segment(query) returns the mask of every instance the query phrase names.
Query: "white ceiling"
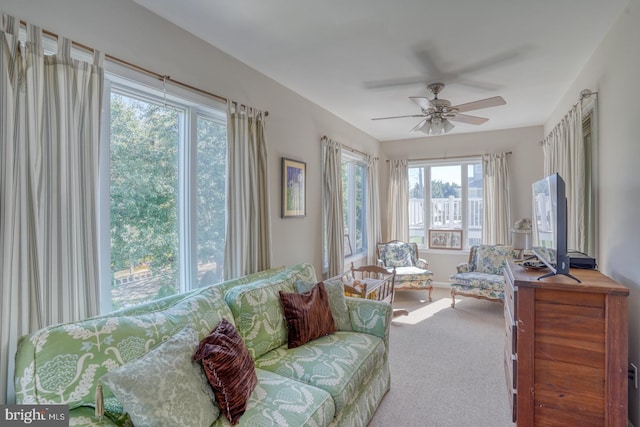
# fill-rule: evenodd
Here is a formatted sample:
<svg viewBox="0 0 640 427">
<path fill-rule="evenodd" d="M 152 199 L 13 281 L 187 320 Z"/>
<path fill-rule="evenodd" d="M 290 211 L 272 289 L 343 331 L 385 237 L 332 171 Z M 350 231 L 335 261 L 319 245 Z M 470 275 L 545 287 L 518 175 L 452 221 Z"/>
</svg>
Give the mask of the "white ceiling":
<svg viewBox="0 0 640 427">
<path fill-rule="evenodd" d="M 455 105 L 499 95 L 507 101 L 506 105 L 467 113 L 491 119 L 481 126 L 456 123 L 455 133 L 503 129 L 543 124 L 600 42 L 627 5 L 630 0 L 326 0 L 322 1 L 300 0 L 133 0 L 142 6 L 183 28 L 301 95 L 381 141 L 419 137 L 424 134 L 409 132 L 421 119 L 415 118 L 375 121 L 370 118 L 420 113 L 408 96 L 427 96 L 426 84 L 440 81 L 447 85 L 439 97 L 447 99 Z"/>
</svg>

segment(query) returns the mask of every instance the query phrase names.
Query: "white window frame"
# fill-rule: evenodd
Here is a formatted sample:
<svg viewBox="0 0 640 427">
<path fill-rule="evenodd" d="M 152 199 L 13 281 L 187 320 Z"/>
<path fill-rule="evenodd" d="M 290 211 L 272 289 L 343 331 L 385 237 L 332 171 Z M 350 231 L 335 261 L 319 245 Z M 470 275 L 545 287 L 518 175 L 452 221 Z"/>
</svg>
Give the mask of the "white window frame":
<svg viewBox="0 0 640 427">
<path fill-rule="evenodd" d="M 424 243 L 418 245 L 419 249 L 430 251 L 441 251 L 437 249 L 430 248 L 428 240 L 431 223 L 431 168 L 442 166 L 460 166 L 461 170 L 461 218 L 463 234 L 463 246 L 462 250 L 469 250 L 469 236 L 468 175 L 468 166 L 478 164 L 482 165 L 482 158 L 479 156 L 472 156 L 453 159 L 409 161 L 408 164 L 409 169 L 423 167 L 424 193 L 423 223 L 424 225 Z M 480 225 L 480 236 L 482 236 L 482 225 Z"/>
<path fill-rule="evenodd" d="M 369 196 L 367 193 L 367 182 L 366 163 L 363 157 L 353 152 L 342 149 L 342 161 L 364 167 L 363 188 L 364 193 L 362 200 L 363 205 L 362 207 L 365 222 L 363 232 L 363 247 L 358 249 L 356 246 L 356 204 L 355 191 L 350 191 L 347 203 L 351 214 L 346 220 L 347 229 L 349 230 L 349 238 L 351 242 L 352 252 L 350 256 L 345 255 L 345 259 L 362 255 L 367 253 L 368 245 L 366 231 L 368 214 L 367 209 L 367 199 Z M 355 173 L 349 173 L 348 185 L 350 189 L 355 190 Z M 346 216 L 346 212 L 343 214 Z"/>
<path fill-rule="evenodd" d="M 197 216 L 196 196 L 197 164 L 197 121 L 200 117 L 218 122 L 226 125 L 226 105 L 216 100 L 157 79 L 113 62 L 105 62 L 105 74 L 99 167 L 99 194 L 98 199 L 99 241 L 101 314 L 112 312 L 111 284 L 110 209 L 110 95 L 113 91 L 151 102 L 160 103 L 179 109 L 184 112 L 180 130 L 181 135 L 178 152 L 178 229 L 179 243 L 178 280 L 177 289 L 181 294 L 197 286 L 197 243 L 196 238 Z"/>
</svg>

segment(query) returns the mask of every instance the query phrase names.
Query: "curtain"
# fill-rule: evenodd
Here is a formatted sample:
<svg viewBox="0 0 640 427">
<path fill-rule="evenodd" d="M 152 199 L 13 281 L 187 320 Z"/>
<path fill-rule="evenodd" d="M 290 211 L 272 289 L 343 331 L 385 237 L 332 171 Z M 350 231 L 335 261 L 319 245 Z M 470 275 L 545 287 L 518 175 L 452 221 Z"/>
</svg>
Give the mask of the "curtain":
<svg viewBox="0 0 640 427">
<path fill-rule="evenodd" d="M 589 230 L 585 226 L 585 199 L 587 198 L 586 189 L 585 154 L 582 127 L 582 108 L 579 102 L 571 110 L 549 134 L 543 142 L 544 162 L 544 174 L 547 176 L 557 172 L 564 180 L 567 199 L 567 215 L 570 219 L 567 223 L 567 244 L 569 249 L 584 252 L 588 251 L 586 242 L 594 238 L 585 239 L 585 233 Z"/>
<path fill-rule="evenodd" d="M 342 156 L 342 149 L 341 144 L 324 137 L 323 140 L 323 209 L 324 250 L 326 262 L 328 270 L 328 277 L 332 277 L 341 273 L 344 265 L 344 226 L 343 207 L 342 178 L 341 170 Z"/>
<path fill-rule="evenodd" d="M 512 222 L 510 208 L 511 204 L 510 197 L 510 185 L 509 178 L 508 157 L 507 153 L 483 155 L 483 169 L 484 173 L 483 180 L 483 236 L 482 240 L 484 244 L 511 244 L 511 228 Z"/>
<path fill-rule="evenodd" d="M 262 112 L 248 107 L 240 106 L 229 100 L 227 107 L 228 164 L 226 237 L 224 264 L 224 276 L 226 280 L 242 276 L 270 268 L 271 258 L 271 241 L 268 188 L 267 154 L 264 117 Z"/>
<path fill-rule="evenodd" d="M 387 240 L 399 240 L 408 243 L 409 233 L 408 202 L 408 160 L 391 160 L 389 164 L 390 166 L 390 178 L 388 196 L 388 221 Z"/>
<path fill-rule="evenodd" d="M 370 265 L 377 265 L 376 244 L 381 241 L 381 231 L 380 212 L 379 195 L 378 172 L 378 158 L 370 155 L 366 155 L 367 170 L 367 207 L 366 205 L 367 218 L 366 222 L 367 226 L 367 243 L 368 261 Z"/>
<path fill-rule="evenodd" d="M 0 49 L 0 91 L 2 95 L 0 157 L 0 293 L 1 314 L 0 335 L 0 402 L 14 401 L 13 379 L 14 357 L 18 337 L 48 325 L 78 320 L 97 315 L 99 310 L 97 191 L 100 113 L 103 82 L 102 55 L 96 51 L 92 63 L 71 59 L 71 40 L 58 38 L 58 52 L 50 57 L 43 54 L 42 29 L 27 23 L 25 46 L 18 41 L 19 22 L 12 17 L 2 14 Z"/>
</svg>

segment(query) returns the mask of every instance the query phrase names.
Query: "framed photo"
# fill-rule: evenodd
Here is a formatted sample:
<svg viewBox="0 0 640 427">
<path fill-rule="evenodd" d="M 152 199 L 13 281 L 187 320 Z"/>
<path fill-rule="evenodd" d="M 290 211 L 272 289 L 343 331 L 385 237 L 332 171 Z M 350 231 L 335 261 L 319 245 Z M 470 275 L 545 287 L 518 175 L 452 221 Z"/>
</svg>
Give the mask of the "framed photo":
<svg viewBox="0 0 640 427">
<path fill-rule="evenodd" d="M 304 217 L 306 214 L 306 163 L 289 159 L 282 157 L 281 184 L 282 201 L 281 212 L 282 218 L 297 217 Z"/>
<path fill-rule="evenodd" d="M 433 249 L 445 249 L 462 250 L 462 230 L 451 230 L 433 229 L 429 229 L 429 247 Z"/>
<path fill-rule="evenodd" d="M 349 235 L 345 233 L 344 238 L 344 256 L 345 258 L 348 257 L 352 255 L 352 248 Z"/>
</svg>

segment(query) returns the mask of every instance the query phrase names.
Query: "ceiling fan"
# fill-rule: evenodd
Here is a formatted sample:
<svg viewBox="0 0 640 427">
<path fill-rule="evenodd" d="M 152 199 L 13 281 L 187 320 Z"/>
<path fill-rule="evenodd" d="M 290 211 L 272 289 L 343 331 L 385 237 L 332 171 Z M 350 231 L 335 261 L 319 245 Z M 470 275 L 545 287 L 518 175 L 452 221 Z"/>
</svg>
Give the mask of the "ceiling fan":
<svg viewBox="0 0 640 427">
<path fill-rule="evenodd" d="M 479 109 L 505 105 L 506 103 L 502 97 L 498 96 L 493 97 L 458 105 L 452 106 L 450 101 L 438 98 L 438 95 L 444 87 L 443 83 L 428 84 L 427 88 L 433 95 L 433 100 L 426 97 L 409 97 L 422 109 L 420 114 L 373 118 L 372 120 L 381 120 L 412 117 L 420 117 L 425 118 L 410 131 L 421 131 L 428 135 L 442 134 L 448 132 L 455 127 L 450 121 L 454 121 L 476 125 L 480 125 L 489 120 L 486 118 L 473 116 L 461 113 Z"/>
</svg>

